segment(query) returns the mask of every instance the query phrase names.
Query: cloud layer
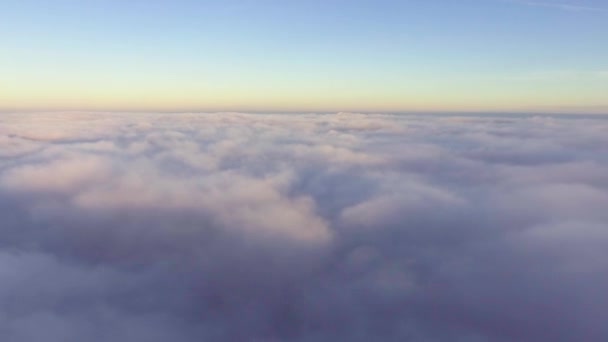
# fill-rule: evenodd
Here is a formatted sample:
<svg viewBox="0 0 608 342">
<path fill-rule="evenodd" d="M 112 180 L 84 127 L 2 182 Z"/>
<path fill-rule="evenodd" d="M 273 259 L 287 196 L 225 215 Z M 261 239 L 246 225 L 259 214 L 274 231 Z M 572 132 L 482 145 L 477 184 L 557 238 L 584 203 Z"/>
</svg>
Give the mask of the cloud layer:
<svg viewBox="0 0 608 342">
<path fill-rule="evenodd" d="M 189 114 L 67 114 L 3 114 L 0 125 L 0 334 L 6 342 L 273 341 L 414 341 L 419 342 L 468 341 L 600 341 L 608 339 L 608 295 L 608 120 L 601 118 L 502 116 L 401 116 L 342 113 L 333 115 Z"/>
</svg>

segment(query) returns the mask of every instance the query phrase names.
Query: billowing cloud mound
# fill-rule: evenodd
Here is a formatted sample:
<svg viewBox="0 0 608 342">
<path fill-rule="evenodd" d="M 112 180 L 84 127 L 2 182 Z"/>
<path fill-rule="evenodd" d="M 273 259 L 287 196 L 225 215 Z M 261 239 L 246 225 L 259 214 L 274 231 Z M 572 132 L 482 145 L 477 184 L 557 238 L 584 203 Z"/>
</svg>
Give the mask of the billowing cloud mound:
<svg viewBox="0 0 608 342">
<path fill-rule="evenodd" d="M 481 342 L 479 341 L 608 341 L 608 158 L 608 120 L 602 118 L 405 116 L 344 114 L 328 115 L 253 115 L 225 113 L 221 114 L 18 114 L 0 116 L 0 334 L 4 342 L 38 342 L 345 341 Z"/>
</svg>

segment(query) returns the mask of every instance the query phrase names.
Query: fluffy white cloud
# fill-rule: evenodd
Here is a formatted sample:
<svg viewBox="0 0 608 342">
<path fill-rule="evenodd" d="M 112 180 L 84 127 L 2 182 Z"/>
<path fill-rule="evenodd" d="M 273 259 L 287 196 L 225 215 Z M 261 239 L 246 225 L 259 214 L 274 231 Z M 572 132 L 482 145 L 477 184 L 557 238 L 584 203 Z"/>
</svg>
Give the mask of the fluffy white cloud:
<svg viewBox="0 0 608 342">
<path fill-rule="evenodd" d="M 608 211 L 608 120 L 600 117 L 464 116 L 427 116 L 340 114 L 273 115 L 230 113 L 204 114 L 37 114 L 0 115 L 0 333 L 7 342 L 68 341 L 371 341 L 600 341 L 608 338 L 603 318 L 608 314 L 608 297 L 603 294 L 608 286 Z"/>
</svg>

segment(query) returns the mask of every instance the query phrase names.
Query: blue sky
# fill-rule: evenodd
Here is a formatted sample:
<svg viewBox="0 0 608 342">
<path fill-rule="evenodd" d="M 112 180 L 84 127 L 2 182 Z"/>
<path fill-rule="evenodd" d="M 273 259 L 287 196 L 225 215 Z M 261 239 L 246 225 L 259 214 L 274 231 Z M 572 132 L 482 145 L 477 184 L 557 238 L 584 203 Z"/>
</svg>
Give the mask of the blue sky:
<svg viewBox="0 0 608 342">
<path fill-rule="evenodd" d="M 155 110 L 170 111 L 194 110 L 319 111 L 349 110 L 358 111 L 531 111 L 608 112 L 608 26 L 608 5 L 603 1 L 550 1 L 466 0 L 452 1 L 334 0 L 280 1 L 276 0 L 172 1 L 63 0 L 49 1 L 1 1 L 0 28 L 0 108 L 9 109 Z"/>
</svg>

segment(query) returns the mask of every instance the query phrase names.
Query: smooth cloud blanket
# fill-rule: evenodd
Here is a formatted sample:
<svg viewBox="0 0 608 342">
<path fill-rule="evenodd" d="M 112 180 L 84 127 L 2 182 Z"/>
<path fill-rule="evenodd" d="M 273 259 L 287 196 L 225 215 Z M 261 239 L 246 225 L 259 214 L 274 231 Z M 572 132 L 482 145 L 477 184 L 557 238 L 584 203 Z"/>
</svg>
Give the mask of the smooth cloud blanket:
<svg viewBox="0 0 608 342">
<path fill-rule="evenodd" d="M 600 117 L 460 116 L 367 115 L 344 113 L 330 115 L 194 114 L 4 114 L 0 118 L 0 340 L 7 342 L 31 342 L 352 341 L 478 342 L 483 341 L 608 341 L 608 197 L 608 119 Z"/>
</svg>

